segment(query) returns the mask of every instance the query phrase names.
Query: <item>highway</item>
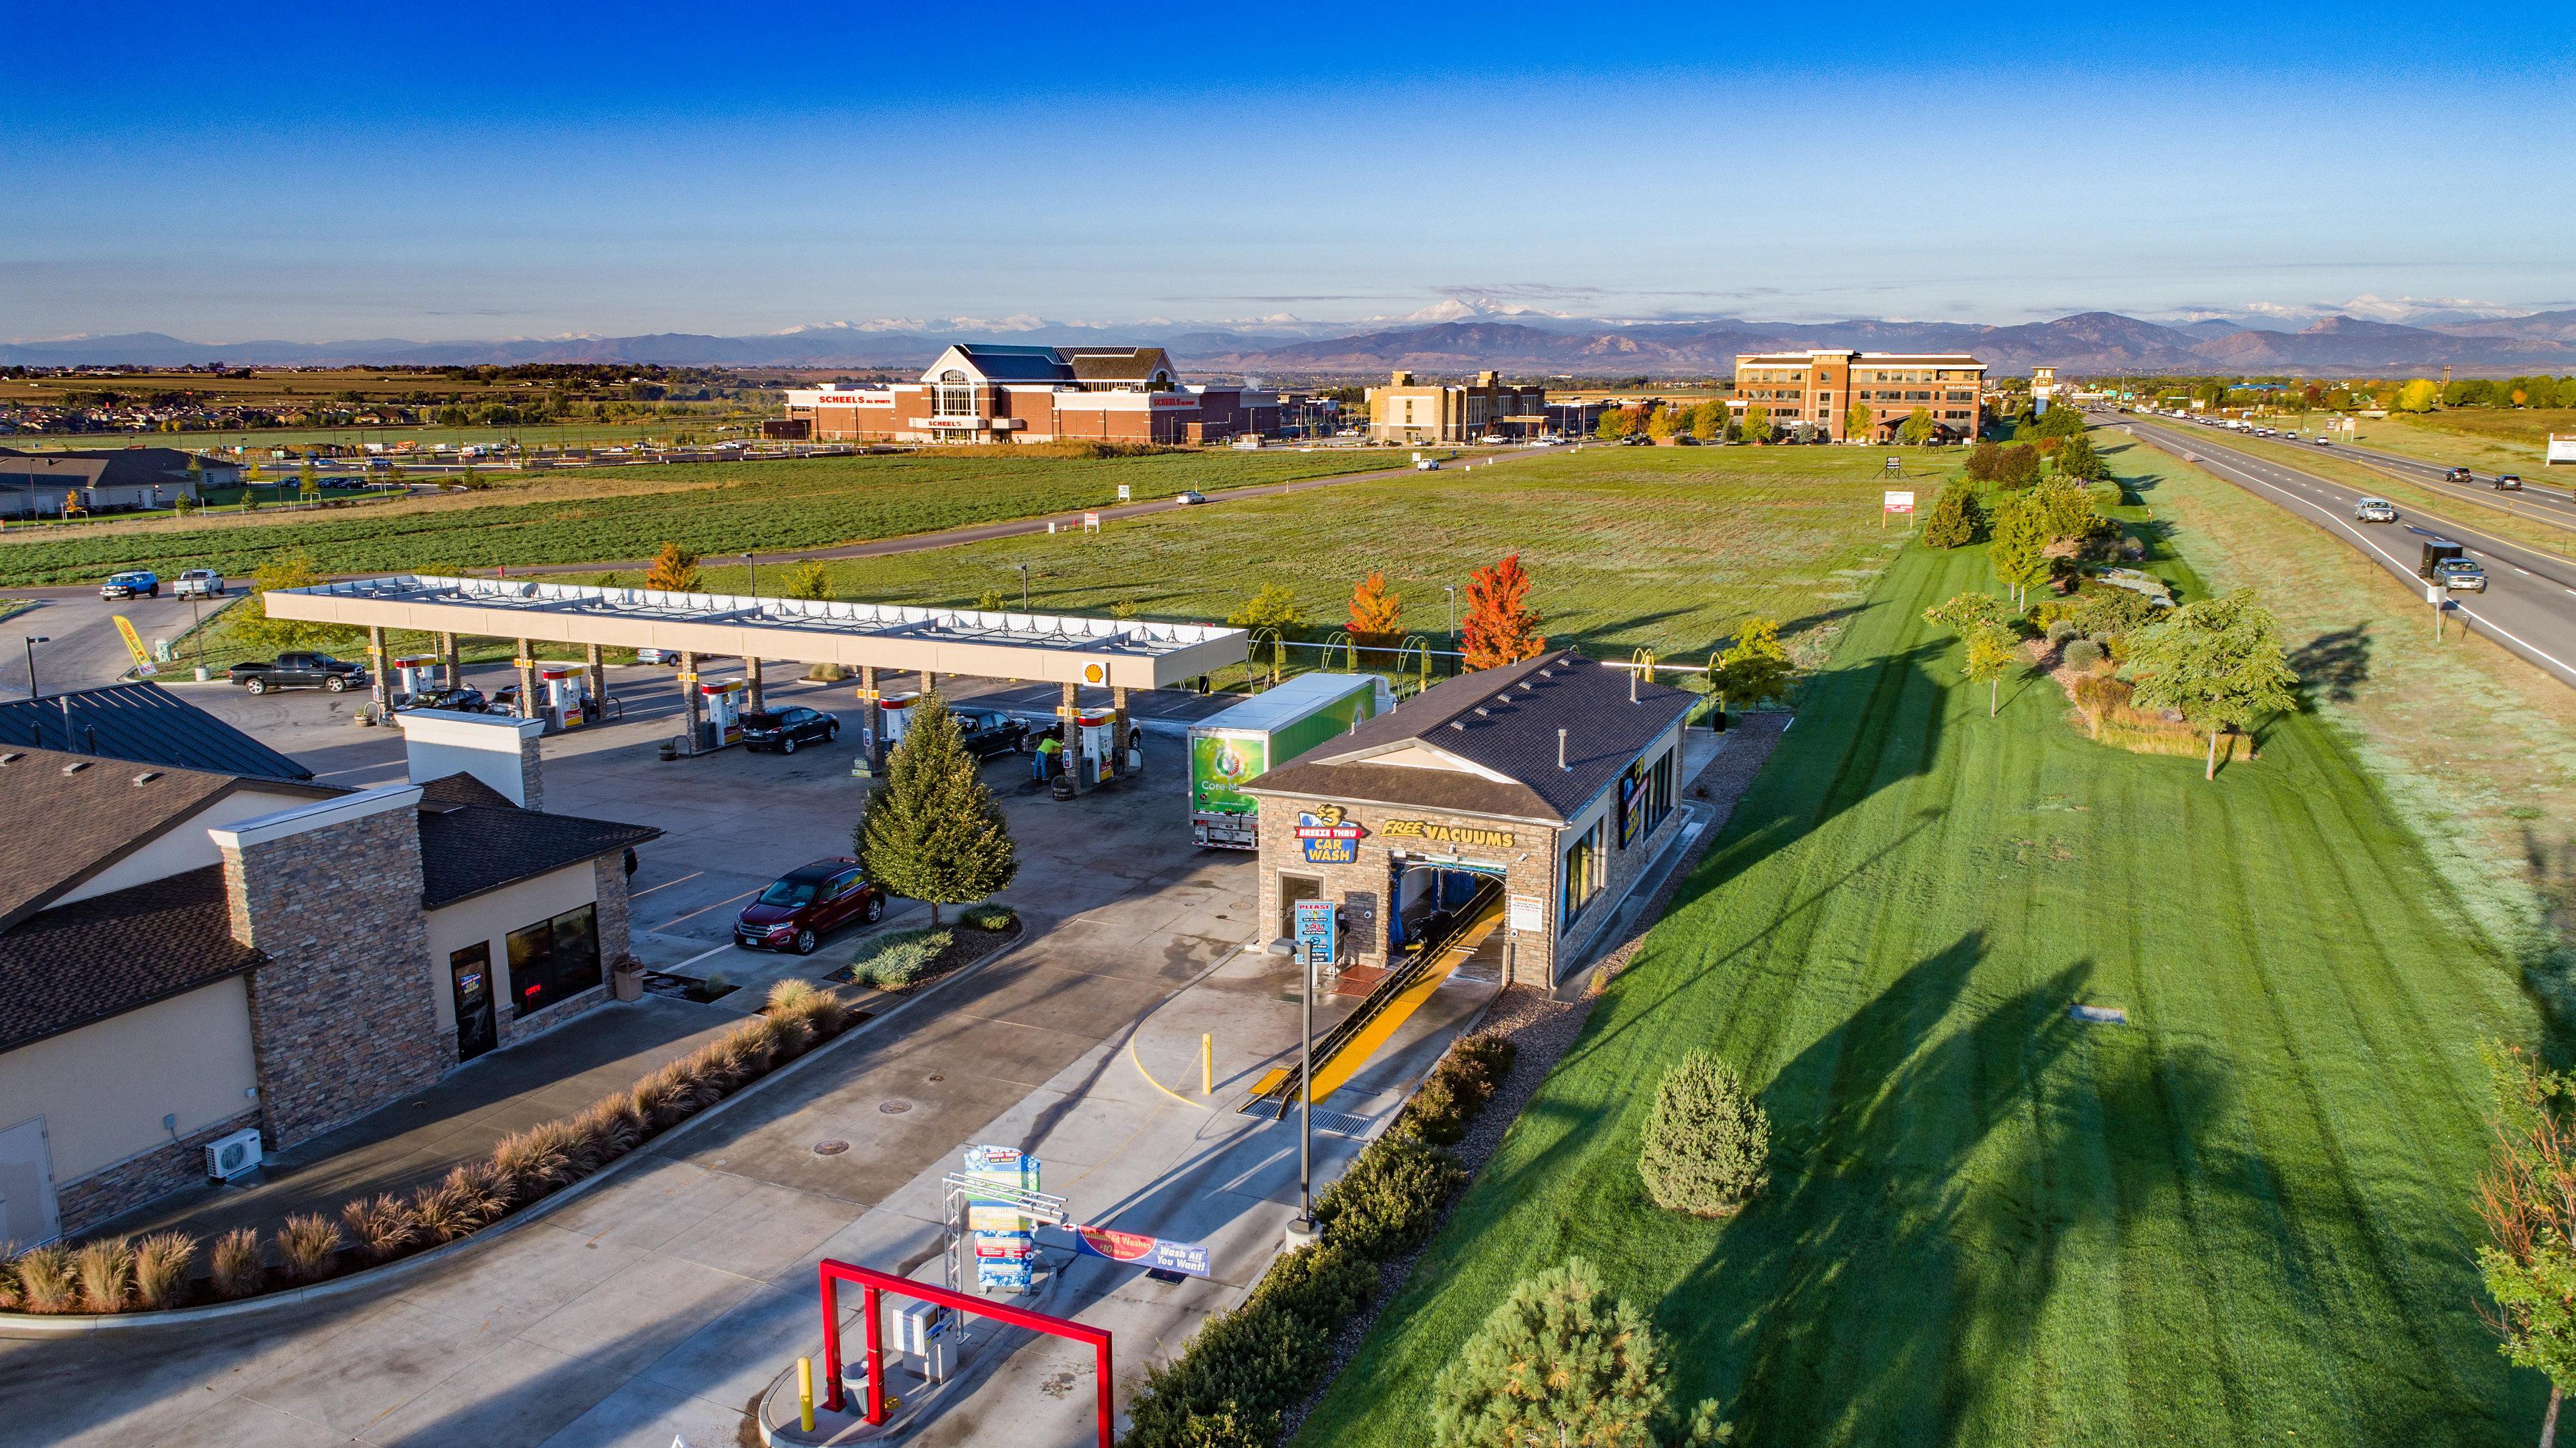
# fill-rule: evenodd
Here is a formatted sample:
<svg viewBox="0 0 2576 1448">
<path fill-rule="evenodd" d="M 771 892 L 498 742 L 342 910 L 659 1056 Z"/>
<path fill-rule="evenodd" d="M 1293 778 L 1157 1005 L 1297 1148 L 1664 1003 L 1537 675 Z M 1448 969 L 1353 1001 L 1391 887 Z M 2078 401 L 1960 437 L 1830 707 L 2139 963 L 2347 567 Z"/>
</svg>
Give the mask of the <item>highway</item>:
<svg viewBox="0 0 2576 1448">
<path fill-rule="evenodd" d="M 2438 538 L 2459 543 L 2485 567 L 2490 583 L 2487 593 L 2454 595 L 2451 615 L 2529 661 L 2562 683 L 2576 688 L 2576 562 L 2520 544 L 2476 527 L 2472 511 L 2440 516 L 2400 507 L 2394 524 L 2367 524 L 2354 521 L 2355 503 L 2366 491 L 2233 448 L 2215 430 L 2097 413 L 2099 424 L 2129 427 L 2141 441 L 2196 462 L 2211 473 L 2312 522 L 2370 556 L 2420 596 L 2425 585 L 2415 572 L 2423 542 Z"/>
<path fill-rule="evenodd" d="M 2507 492 L 2492 487 L 2493 473 L 2474 473 L 2467 484 L 2448 482 L 2446 465 L 2391 452 L 2339 442 L 2317 450 L 2320 456 L 2338 455 L 2387 472 L 2412 486 L 2461 499 L 2478 508 L 2508 508 L 2519 515 L 2576 530 L 2576 495 L 2563 485 L 2545 484 L 2525 472 L 2523 489 Z M 2195 436 L 2217 430 L 2193 426 L 2182 429 Z"/>
</svg>

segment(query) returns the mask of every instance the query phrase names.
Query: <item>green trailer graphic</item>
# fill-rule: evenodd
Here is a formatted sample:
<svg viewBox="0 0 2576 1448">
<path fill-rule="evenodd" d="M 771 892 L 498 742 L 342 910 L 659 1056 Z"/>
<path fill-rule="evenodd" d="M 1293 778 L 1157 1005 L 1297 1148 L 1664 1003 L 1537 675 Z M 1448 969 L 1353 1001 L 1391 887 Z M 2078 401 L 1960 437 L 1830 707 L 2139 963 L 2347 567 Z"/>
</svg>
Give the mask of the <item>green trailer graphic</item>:
<svg viewBox="0 0 2576 1448">
<path fill-rule="evenodd" d="M 1256 849 L 1256 800 L 1237 787 L 1272 768 L 1283 765 L 1392 706 L 1392 696 L 1384 680 L 1374 675 L 1313 673 L 1304 675 L 1190 727 L 1190 799 L 1194 836 L 1201 845 Z"/>
</svg>

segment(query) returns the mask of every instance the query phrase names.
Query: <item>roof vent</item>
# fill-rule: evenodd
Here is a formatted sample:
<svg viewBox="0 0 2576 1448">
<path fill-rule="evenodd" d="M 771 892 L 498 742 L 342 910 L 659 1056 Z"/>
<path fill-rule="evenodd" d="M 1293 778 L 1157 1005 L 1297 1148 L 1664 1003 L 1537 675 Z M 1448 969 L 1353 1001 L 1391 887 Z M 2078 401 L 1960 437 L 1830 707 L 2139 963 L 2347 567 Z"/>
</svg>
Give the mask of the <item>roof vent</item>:
<svg viewBox="0 0 2576 1448">
<path fill-rule="evenodd" d="M 1484 706 L 1476 706 L 1473 711 L 1478 717 L 1489 717 L 1489 710 Z"/>
<path fill-rule="evenodd" d="M 75 774 L 88 768 L 93 761 L 84 759 L 71 762 L 64 765 L 60 772 L 66 776 Z"/>
<path fill-rule="evenodd" d="M 1465 721 L 1458 719 L 1452 719 L 1449 723 L 1449 727 L 1460 732 L 1464 732 L 1467 727 Z"/>
<path fill-rule="evenodd" d="M 16 763 L 25 757 L 23 751 L 13 751 L 5 754 L 0 754 L 0 765 L 8 765 Z"/>
<path fill-rule="evenodd" d="M 161 772 L 156 770 L 146 770 L 134 776 L 131 783 L 138 787 L 146 785 L 162 777 Z"/>
<path fill-rule="evenodd" d="M 1542 668 L 1538 672 L 1539 677 L 1552 679 L 1555 675 L 1551 669 Z"/>
<path fill-rule="evenodd" d="M 1534 692 L 1534 686 L 1525 679 L 1519 682 L 1518 686 L 1521 690 Z"/>
</svg>

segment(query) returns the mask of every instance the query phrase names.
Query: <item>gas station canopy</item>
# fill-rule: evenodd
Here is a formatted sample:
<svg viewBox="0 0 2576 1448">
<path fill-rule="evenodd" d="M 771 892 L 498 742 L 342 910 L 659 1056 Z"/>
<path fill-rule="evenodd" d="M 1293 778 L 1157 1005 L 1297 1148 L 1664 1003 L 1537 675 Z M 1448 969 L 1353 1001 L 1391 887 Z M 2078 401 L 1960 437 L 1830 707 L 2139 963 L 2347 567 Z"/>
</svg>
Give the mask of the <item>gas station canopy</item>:
<svg viewBox="0 0 2576 1448">
<path fill-rule="evenodd" d="M 599 587 L 514 580 L 398 575 L 265 593 L 271 617 L 353 626 L 732 656 L 1107 687 L 1152 688 L 1176 685 L 1249 657 L 1246 631 L 1220 626 Z"/>
</svg>

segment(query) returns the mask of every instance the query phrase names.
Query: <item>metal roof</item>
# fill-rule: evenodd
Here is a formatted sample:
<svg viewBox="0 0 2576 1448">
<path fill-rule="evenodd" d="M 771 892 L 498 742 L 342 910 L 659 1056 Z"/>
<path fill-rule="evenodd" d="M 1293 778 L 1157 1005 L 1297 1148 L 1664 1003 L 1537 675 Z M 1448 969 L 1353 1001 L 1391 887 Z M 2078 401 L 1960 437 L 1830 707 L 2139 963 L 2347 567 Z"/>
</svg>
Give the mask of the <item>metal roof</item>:
<svg viewBox="0 0 2576 1448">
<path fill-rule="evenodd" d="M 399 575 L 331 583 L 264 594 L 271 617 L 561 643 L 688 650 L 707 654 L 1105 686 L 1164 687 L 1247 658 L 1245 630 L 1209 625 L 588 586 L 516 580 Z"/>
<path fill-rule="evenodd" d="M 1279 686 L 1192 724 L 1192 729 L 1268 730 L 1303 717 L 1317 708 L 1356 693 L 1372 690 L 1382 681 L 1375 675 L 1318 672 L 1298 675 Z"/>
<path fill-rule="evenodd" d="M 0 746 L 32 745 L 146 764 L 276 780 L 310 780 L 311 770 L 154 683 L 143 682 L 90 688 L 0 704 Z"/>
</svg>

